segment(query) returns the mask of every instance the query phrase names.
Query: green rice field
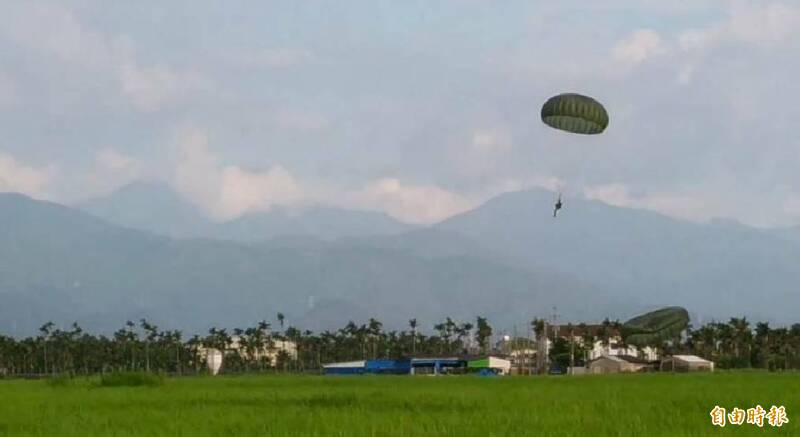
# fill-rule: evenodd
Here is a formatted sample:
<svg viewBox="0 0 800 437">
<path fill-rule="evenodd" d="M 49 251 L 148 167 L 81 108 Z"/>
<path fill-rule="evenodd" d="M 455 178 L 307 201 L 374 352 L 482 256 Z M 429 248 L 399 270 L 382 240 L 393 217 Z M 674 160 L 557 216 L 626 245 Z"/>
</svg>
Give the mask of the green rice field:
<svg viewBox="0 0 800 437">
<path fill-rule="evenodd" d="M 713 374 L 651 374 L 565 377 L 387 376 L 352 376 L 348 377 L 290 376 L 192 377 L 168 379 L 160 386 L 103 386 L 98 379 L 63 380 L 58 382 L 14 380 L 0 381 L 0 436 L 395 436 L 695 436 L 718 435 L 800 435 L 800 373 L 720 372 Z M 716 406 L 747 409 L 759 404 L 769 411 L 771 405 L 785 406 L 790 422 L 782 427 L 748 425 L 713 427 L 709 413 Z"/>
</svg>

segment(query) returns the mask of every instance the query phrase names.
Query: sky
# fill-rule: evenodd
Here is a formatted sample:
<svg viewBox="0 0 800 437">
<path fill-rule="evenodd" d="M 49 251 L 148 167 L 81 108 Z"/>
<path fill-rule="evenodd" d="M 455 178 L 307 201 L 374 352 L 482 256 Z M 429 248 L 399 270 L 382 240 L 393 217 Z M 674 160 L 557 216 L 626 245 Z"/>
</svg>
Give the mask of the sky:
<svg viewBox="0 0 800 437">
<path fill-rule="evenodd" d="M 720 216 L 758 227 L 800 226 L 800 55 L 800 4 L 792 1 L 701 0 L 518 1 L 460 0 L 245 1 L 230 3 L 205 0 L 116 2 L 112 5 L 99 0 L 31 1 L 5 0 L 0 18 L 0 188 L 70 205 L 105 194 L 137 180 L 164 181 L 214 219 L 223 220 L 277 205 L 296 207 L 318 204 L 385 212 L 402 221 L 428 224 L 467 210 L 502 192 L 542 187 L 619 206 L 653 210 L 678 218 L 703 221 Z M 549 96 L 576 91 L 603 102 L 612 119 L 604 135 L 577 137 L 543 126 L 538 111 Z"/>
</svg>

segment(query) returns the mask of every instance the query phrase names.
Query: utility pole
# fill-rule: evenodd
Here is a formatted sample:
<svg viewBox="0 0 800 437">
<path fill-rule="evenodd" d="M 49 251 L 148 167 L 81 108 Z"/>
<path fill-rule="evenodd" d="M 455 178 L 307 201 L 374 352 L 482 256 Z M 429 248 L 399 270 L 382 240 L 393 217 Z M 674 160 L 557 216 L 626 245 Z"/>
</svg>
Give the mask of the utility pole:
<svg viewBox="0 0 800 437">
<path fill-rule="evenodd" d="M 570 375 L 574 374 L 574 329 L 571 329 L 569 333 L 570 337 L 570 368 L 569 373 Z"/>
<path fill-rule="evenodd" d="M 559 334 L 557 307 L 553 306 L 552 320 L 553 334 L 553 338 L 554 346 Z M 550 367 L 549 353 L 549 349 L 548 351 L 548 371 Z"/>
<path fill-rule="evenodd" d="M 557 322 L 558 320 L 557 307 L 554 306 L 552 309 L 553 309 L 552 318 L 553 331 L 554 337 L 558 335 L 559 328 Z"/>
<path fill-rule="evenodd" d="M 545 373 L 545 371 L 548 366 L 548 323 L 546 319 L 542 319 L 542 330 L 538 332 L 537 345 L 537 371 L 540 373 Z"/>
<path fill-rule="evenodd" d="M 514 361 L 517 368 L 517 375 L 521 374 L 521 368 L 520 353 L 518 336 L 516 323 L 513 327 L 513 336 L 512 357 L 516 351 L 516 356 Z"/>
</svg>

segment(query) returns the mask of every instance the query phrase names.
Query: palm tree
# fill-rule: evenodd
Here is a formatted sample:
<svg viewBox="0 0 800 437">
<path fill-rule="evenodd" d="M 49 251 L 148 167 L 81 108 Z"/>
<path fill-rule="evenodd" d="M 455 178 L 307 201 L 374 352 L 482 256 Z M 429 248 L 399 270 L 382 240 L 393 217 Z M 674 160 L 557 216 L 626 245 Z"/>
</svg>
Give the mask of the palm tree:
<svg viewBox="0 0 800 437">
<path fill-rule="evenodd" d="M 284 314 L 280 312 L 277 313 L 277 318 L 279 322 L 281 329 L 281 331 L 283 331 L 285 318 Z"/>
<path fill-rule="evenodd" d="M 611 328 L 611 323 L 607 317 L 602 323 L 600 330 L 600 334 L 601 340 L 603 347 L 607 348 L 610 346 Z"/>
<path fill-rule="evenodd" d="M 439 352 L 441 353 L 443 352 L 441 344 L 443 344 L 447 348 L 449 336 L 447 332 L 447 328 L 445 323 L 439 323 L 434 325 L 434 329 L 439 333 L 439 338 L 443 341 L 440 344 Z"/>
<path fill-rule="evenodd" d="M 209 328 L 209 334 L 203 342 L 205 347 L 209 349 L 215 349 L 221 353 L 221 365 L 224 365 L 225 361 L 225 357 L 230 347 L 232 340 L 230 336 L 225 329 L 218 329 L 215 327 Z"/>
<path fill-rule="evenodd" d="M 486 354 L 488 353 L 488 344 L 492 334 L 492 329 L 488 322 L 486 318 L 478 316 L 476 322 L 477 328 L 475 334 L 475 338 L 481 351 L 481 353 Z"/>
<path fill-rule="evenodd" d="M 458 342 L 460 343 L 462 350 L 466 351 L 469 347 L 469 345 L 465 343 L 465 339 L 469 340 L 473 326 L 470 322 L 465 322 L 455 329 L 457 329 Z"/>
<path fill-rule="evenodd" d="M 43 346 L 43 355 L 44 369 L 44 373 L 48 373 L 48 363 L 47 346 L 52 334 L 53 329 L 55 325 L 51 320 L 40 327 L 39 331 L 41 332 L 40 340 Z"/>
<path fill-rule="evenodd" d="M 417 318 L 412 318 L 414 319 L 410 319 L 408 323 L 412 333 L 412 355 L 416 355 L 416 351 L 417 323 Z"/>
<path fill-rule="evenodd" d="M 729 322 L 733 332 L 734 353 L 736 360 L 736 366 L 738 367 L 745 364 L 749 367 L 750 362 L 749 357 L 746 363 L 741 363 L 741 350 L 745 347 L 748 349 L 748 358 L 750 353 L 752 340 L 752 333 L 748 322 L 745 317 L 740 318 L 731 318 Z"/>
<path fill-rule="evenodd" d="M 369 318 L 367 334 L 369 337 L 372 344 L 372 358 L 375 359 L 376 357 L 376 343 L 381 335 L 382 326 L 383 326 L 381 322 L 373 318 Z"/>
<path fill-rule="evenodd" d="M 150 344 L 154 341 L 158 334 L 158 331 L 156 326 L 152 324 L 148 323 L 146 319 L 142 318 L 140 321 L 140 326 L 145 332 L 145 353 L 146 365 L 145 363 L 146 372 L 150 372 Z"/>
</svg>

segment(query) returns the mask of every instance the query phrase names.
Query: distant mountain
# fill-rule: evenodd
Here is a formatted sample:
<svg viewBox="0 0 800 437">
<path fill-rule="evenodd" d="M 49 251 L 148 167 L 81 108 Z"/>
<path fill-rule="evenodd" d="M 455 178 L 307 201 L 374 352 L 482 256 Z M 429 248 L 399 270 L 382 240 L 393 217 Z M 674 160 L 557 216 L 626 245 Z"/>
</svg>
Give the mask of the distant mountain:
<svg viewBox="0 0 800 437">
<path fill-rule="evenodd" d="M 305 237 L 286 237 L 266 242 L 249 244 L 210 240 L 176 240 L 114 225 L 80 211 L 18 195 L 1 194 L 0 199 L 0 304 L 0 332 L 31 333 L 48 319 L 62 325 L 76 321 L 88 328 L 111 331 L 126 321 L 145 317 L 164 327 L 180 328 L 190 332 L 204 331 L 211 325 L 233 327 L 272 317 L 278 310 L 287 314 L 290 323 L 301 323 L 303 328 L 318 329 L 340 327 L 349 319 L 380 318 L 389 327 L 403 327 L 408 319 L 416 316 L 425 327 L 447 316 L 470 320 L 479 314 L 488 316 L 498 326 L 522 323 L 556 305 L 573 318 L 596 318 L 619 309 L 622 305 L 591 286 L 561 275 L 512 267 L 476 255 L 447 253 L 420 255 L 404 247 L 385 247 L 382 242 L 357 239 L 323 241 Z"/>
<path fill-rule="evenodd" d="M 186 201 L 165 184 L 157 182 L 136 182 L 125 186 L 101 198 L 93 199 L 77 205 L 79 209 L 117 225 L 177 238 L 198 237 L 215 234 L 217 225 L 211 221 L 194 205 Z"/>
<path fill-rule="evenodd" d="M 380 318 L 389 327 L 401 327 L 413 316 L 428 326 L 446 316 L 463 319 L 485 314 L 498 329 L 550 314 L 555 306 L 563 321 L 597 321 L 606 317 L 622 319 L 663 306 L 682 305 L 692 314 L 693 323 L 744 315 L 753 320 L 796 323 L 800 297 L 800 244 L 784 236 L 730 222 L 699 224 L 676 220 L 651 212 L 612 207 L 599 202 L 569 199 L 557 220 L 551 216 L 552 193 L 539 191 L 504 194 L 475 209 L 428 228 L 387 235 L 351 236 L 328 240 L 279 227 L 280 219 L 253 220 L 255 230 L 238 232 L 266 235 L 279 228 L 284 235 L 267 240 L 226 235 L 227 240 L 171 238 L 117 225 L 75 209 L 10 194 L 0 196 L 0 332 L 31 332 L 48 319 L 64 324 L 77 320 L 89 328 L 112 330 L 128 319 L 149 318 L 161 325 L 196 332 L 212 325 L 234 327 L 270 317 L 278 311 L 286 313 L 290 322 L 314 330 L 338 327 L 350 319 Z M 317 211 L 309 217 L 327 217 L 326 212 Z"/>
<path fill-rule="evenodd" d="M 778 229 L 774 229 L 769 231 L 771 234 L 791 242 L 800 243 L 800 226 L 791 227 Z"/>
<path fill-rule="evenodd" d="M 313 206 L 300 209 L 292 209 L 280 207 L 273 207 L 267 212 L 253 212 L 228 222 L 218 225 L 213 237 L 241 241 L 253 241 L 254 237 L 268 239 L 288 235 L 306 235 L 324 239 L 334 239 L 348 237 L 397 234 L 412 229 L 412 226 L 397 221 L 382 213 L 349 210 L 319 206 Z"/>
<path fill-rule="evenodd" d="M 93 199 L 77 206 L 83 210 L 115 224 L 175 238 L 199 238 L 222 239 L 250 242 L 288 235 L 304 235 L 324 239 L 397 234 L 414 228 L 382 213 L 350 210 L 320 206 L 297 208 L 275 207 L 265 212 L 252 212 L 230 221 L 219 223 L 208 219 L 204 213 L 192 204 L 184 200 L 167 185 L 159 183 L 135 182 L 99 199 Z"/>
<path fill-rule="evenodd" d="M 565 207 L 556 220 L 552 216 L 552 194 L 541 190 L 505 194 L 490 200 L 478 208 L 440 223 L 435 228 L 459 233 L 494 251 L 523 264 L 561 273 L 614 292 L 610 295 L 623 301 L 645 303 L 655 306 L 682 305 L 702 316 L 724 318 L 743 314 L 753 318 L 788 321 L 797 320 L 796 308 L 800 307 L 800 267 L 800 245 L 761 230 L 728 223 L 699 224 L 672 219 L 653 212 L 613 207 L 599 202 L 566 198 Z"/>
</svg>

